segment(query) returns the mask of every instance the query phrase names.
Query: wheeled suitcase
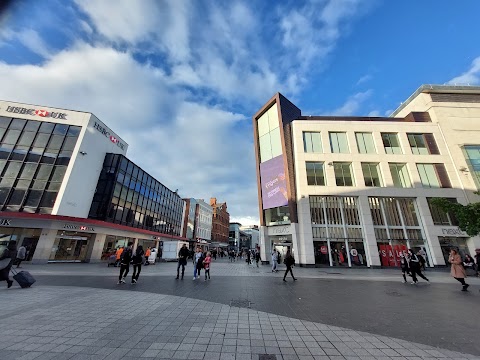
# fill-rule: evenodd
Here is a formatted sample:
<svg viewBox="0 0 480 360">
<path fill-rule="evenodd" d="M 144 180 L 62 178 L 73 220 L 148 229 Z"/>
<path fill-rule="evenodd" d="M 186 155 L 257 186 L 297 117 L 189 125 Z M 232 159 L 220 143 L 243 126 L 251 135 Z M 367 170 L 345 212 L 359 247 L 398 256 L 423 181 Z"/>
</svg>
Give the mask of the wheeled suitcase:
<svg viewBox="0 0 480 360">
<path fill-rule="evenodd" d="M 29 287 L 36 282 L 35 278 L 27 271 L 21 271 L 17 273 L 12 267 L 12 272 L 14 273 L 13 278 L 19 284 L 21 288 L 27 288 Z"/>
</svg>

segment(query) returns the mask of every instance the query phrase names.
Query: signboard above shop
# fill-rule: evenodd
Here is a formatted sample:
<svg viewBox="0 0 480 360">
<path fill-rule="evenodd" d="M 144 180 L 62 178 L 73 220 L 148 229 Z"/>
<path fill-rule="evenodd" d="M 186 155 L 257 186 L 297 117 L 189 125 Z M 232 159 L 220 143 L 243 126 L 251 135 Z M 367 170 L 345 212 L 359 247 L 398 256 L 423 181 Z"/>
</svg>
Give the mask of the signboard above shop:
<svg viewBox="0 0 480 360">
<path fill-rule="evenodd" d="M 273 235 L 291 235 L 292 233 L 291 227 L 290 225 L 286 225 L 284 226 L 272 226 L 267 228 L 268 230 L 268 235 L 272 236 Z"/>
</svg>

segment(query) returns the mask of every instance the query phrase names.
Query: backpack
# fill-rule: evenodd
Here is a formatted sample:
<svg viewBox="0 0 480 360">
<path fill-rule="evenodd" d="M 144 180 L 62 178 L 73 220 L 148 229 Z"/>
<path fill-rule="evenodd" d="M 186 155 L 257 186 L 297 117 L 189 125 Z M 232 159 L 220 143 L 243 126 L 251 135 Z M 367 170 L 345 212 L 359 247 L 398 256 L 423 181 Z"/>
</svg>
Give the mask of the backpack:
<svg viewBox="0 0 480 360">
<path fill-rule="evenodd" d="M 125 248 L 121 255 L 120 259 L 122 263 L 127 264 L 129 264 L 132 259 L 132 250 L 133 249 Z"/>
</svg>

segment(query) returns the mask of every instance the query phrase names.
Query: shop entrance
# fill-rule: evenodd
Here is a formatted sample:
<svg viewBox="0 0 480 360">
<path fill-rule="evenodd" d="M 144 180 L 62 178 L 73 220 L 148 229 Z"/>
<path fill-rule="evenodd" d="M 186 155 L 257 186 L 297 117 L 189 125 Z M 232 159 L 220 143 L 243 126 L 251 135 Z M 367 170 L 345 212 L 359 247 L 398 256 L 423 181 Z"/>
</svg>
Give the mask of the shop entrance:
<svg viewBox="0 0 480 360">
<path fill-rule="evenodd" d="M 327 266 L 348 267 L 367 266 L 367 259 L 365 251 L 363 239 L 353 239 L 334 238 L 332 239 L 324 239 L 314 240 L 315 262 L 316 266 Z"/>
<path fill-rule="evenodd" d="M 90 245 L 91 234 L 76 234 L 78 233 L 68 234 L 62 231 L 62 234 L 57 236 L 48 262 L 82 262 L 86 261 L 86 259 L 89 243 Z"/>
</svg>

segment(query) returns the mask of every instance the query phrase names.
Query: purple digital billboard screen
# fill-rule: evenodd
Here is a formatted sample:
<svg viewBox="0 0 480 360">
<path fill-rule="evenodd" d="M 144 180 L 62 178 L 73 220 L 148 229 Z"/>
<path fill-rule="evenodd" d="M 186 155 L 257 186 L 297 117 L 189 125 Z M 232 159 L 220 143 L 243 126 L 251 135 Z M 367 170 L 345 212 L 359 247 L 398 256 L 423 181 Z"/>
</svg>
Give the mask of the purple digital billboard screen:
<svg viewBox="0 0 480 360">
<path fill-rule="evenodd" d="M 262 199 L 263 209 L 268 209 L 288 205 L 287 188 L 283 159 L 283 155 L 279 155 L 279 156 L 260 164 L 260 171 L 262 191 Z"/>
</svg>

